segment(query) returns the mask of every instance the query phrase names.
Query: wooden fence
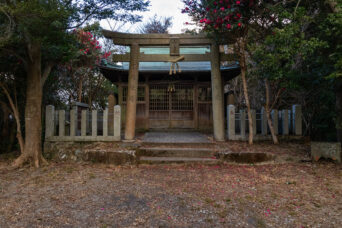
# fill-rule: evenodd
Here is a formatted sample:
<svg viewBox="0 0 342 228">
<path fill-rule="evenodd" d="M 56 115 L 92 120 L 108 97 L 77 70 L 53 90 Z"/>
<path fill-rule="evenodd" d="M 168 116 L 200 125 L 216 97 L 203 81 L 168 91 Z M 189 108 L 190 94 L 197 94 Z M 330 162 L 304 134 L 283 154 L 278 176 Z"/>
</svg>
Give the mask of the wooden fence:
<svg viewBox="0 0 342 228">
<path fill-rule="evenodd" d="M 277 135 L 286 137 L 291 136 L 295 136 L 299 137 L 302 136 L 302 110 L 300 105 L 293 105 L 291 110 L 272 110 L 272 121 L 275 131 Z M 248 140 L 249 129 L 248 128 L 248 116 L 246 110 L 241 110 L 236 112 L 234 104 L 227 106 L 227 135 L 229 140 Z M 253 126 L 253 135 L 256 140 L 270 139 L 271 137 L 267 121 L 266 113 L 263 107 L 263 109 L 257 111 L 255 110 L 251 110 L 252 114 Z"/>
<path fill-rule="evenodd" d="M 46 107 L 46 115 L 45 122 L 46 120 L 45 140 L 50 142 L 59 141 L 73 142 L 74 141 L 83 142 L 91 141 L 89 142 L 100 141 L 121 141 L 121 107 L 118 105 L 114 107 L 113 111 L 109 111 L 108 109 L 102 110 L 92 110 L 91 112 L 87 110 L 79 110 L 76 108 L 69 110 L 59 110 L 55 111 L 55 107 L 51 105 Z"/>
</svg>

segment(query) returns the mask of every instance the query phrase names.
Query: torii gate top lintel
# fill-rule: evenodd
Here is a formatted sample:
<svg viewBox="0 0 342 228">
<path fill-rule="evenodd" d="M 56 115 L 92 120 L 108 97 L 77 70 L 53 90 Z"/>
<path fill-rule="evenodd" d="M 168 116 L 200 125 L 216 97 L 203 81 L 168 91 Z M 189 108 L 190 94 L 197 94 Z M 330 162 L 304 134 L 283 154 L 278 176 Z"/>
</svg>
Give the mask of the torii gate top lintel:
<svg viewBox="0 0 342 228">
<path fill-rule="evenodd" d="M 232 44 L 228 39 L 221 39 L 217 41 L 209 37 L 205 34 L 135 34 L 115 32 L 107 30 L 103 30 L 102 32 L 105 37 L 113 40 L 114 44 L 128 46 L 133 44 L 137 44 L 143 46 L 169 46 L 172 40 L 178 40 L 180 45 L 193 46 L 206 45 L 210 45 L 214 43 L 217 44 Z"/>
</svg>

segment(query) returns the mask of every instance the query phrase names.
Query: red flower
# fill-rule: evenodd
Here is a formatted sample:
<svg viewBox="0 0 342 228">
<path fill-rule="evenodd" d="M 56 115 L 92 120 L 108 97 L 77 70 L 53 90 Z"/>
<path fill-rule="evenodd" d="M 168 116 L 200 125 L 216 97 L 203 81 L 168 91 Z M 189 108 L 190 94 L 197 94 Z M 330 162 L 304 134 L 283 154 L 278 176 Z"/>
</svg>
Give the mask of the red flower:
<svg viewBox="0 0 342 228">
<path fill-rule="evenodd" d="M 242 24 L 240 23 L 238 23 L 238 25 L 240 28 Z"/>
<path fill-rule="evenodd" d="M 221 7 L 220 10 L 223 11 L 226 9 L 223 7 Z"/>
<path fill-rule="evenodd" d="M 236 4 L 239 5 L 240 5 L 240 1 L 236 1 Z"/>
<path fill-rule="evenodd" d="M 226 25 L 227 29 L 231 29 L 231 24 L 228 24 Z"/>
</svg>

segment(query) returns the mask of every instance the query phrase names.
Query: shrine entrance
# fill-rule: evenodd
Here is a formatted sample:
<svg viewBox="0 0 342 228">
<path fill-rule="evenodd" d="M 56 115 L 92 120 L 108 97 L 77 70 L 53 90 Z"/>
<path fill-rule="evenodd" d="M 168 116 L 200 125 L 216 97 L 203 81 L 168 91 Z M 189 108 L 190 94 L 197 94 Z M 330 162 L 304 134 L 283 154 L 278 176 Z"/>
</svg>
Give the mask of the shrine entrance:
<svg viewBox="0 0 342 228">
<path fill-rule="evenodd" d="M 126 140 L 134 140 L 136 129 L 141 128 L 147 130 L 153 128 L 165 129 L 174 128 L 188 128 L 198 130 L 212 129 L 215 141 L 225 141 L 224 93 L 223 89 L 225 83 L 239 74 L 240 70 L 236 61 L 238 58 L 228 46 L 232 44 L 230 39 L 223 38 L 219 40 L 210 38 L 205 34 L 129 34 L 103 30 L 102 32 L 106 38 L 112 39 L 115 45 L 129 46 L 129 51 L 123 54 L 113 54 L 112 57 L 113 67 L 108 62 L 102 69 L 102 73 L 118 86 L 118 101 L 122 108 L 123 117 L 122 122 L 124 124 Z"/>
<path fill-rule="evenodd" d="M 195 126 L 194 119 L 195 121 L 194 103 L 195 99 L 194 94 L 194 87 L 192 84 L 176 83 L 172 82 L 168 83 L 151 84 L 149 90 L 149 124 L 150 128 L 157 128 L 161 129 L 174 128 L 194 128 Z"/>
</svg>

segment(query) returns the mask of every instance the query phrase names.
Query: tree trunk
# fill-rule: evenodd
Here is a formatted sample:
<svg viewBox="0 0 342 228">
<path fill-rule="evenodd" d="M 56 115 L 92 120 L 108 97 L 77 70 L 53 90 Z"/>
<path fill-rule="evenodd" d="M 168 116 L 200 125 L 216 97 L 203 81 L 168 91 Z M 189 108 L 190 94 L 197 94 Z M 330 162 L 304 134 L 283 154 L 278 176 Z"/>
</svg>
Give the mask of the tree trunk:
<svg viewBox="0 0 342 228">
<path fill-rule="evenodd" d="M 13 101 L 13 100 L 7 88 L 1 83 L 0 82 L 0 87 L 1 87 L 8 100 L 14 116 L 16 122 L 17 134 L 16 134 L 19 144 L 20 148 L 20 152 L 23 153 L 24 149 L 24 141 L 21 130 L 21 126 L 20 119 L 19 110 L 16 102 Z M 17 100 L 16 95 L 15 96 L 15 101 Z"/>
<path fill-rule="evenodd" d="M 240 61 L 241 75 L 242 79 L 244 96 L 247 108 L 248 121 L 249 125 L 249 136 L 248 141 L 251 146 L 253 143 L 253 123 L 251 111 L 249 98 L 248 93 L 248 89 L 246 77 L 247 66 L 246 65 L 246 54 L 245 50 L 246 46 L 245 41 L 242 39 L 240 39 L 239 42 L 239 49 Z"/>
<path fill-rule="evenodd" d="M 16 159 L 13 164 L 14 167 L 18 167 L 29 161 L 33 163 L 35 167 L 39 167 L 42 163 L 46 163 L 45 159 L 42 157 L 41 138 L 41 132 L 42 128 L 41 121 L 41 105 L 42 101 L 41 72 L 41 45 L 39 42 L 35 42 L 28 45 L 28 50 L 29 58 L 27 72 L 27 84 L 26 95 L 25 118 L 25 140 L 24 151 L 19 158 Z"/>
<path fill-rule="evenodd" d="M 274 144 L 279 144 L 278 138 L 276 134 L 275 133 L 271 116 L 270 99 L 270 88 L 269 83 L 267 79 L 265 79 L 265 87 L 266 101 L 265 108 L 267 120 L 268 124 Z"/>
</svg>

